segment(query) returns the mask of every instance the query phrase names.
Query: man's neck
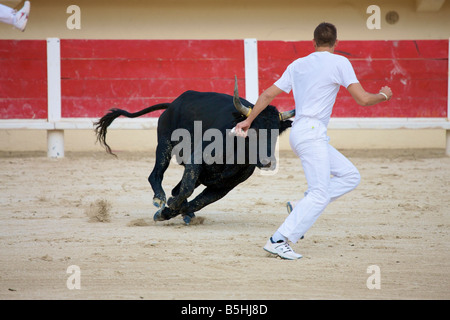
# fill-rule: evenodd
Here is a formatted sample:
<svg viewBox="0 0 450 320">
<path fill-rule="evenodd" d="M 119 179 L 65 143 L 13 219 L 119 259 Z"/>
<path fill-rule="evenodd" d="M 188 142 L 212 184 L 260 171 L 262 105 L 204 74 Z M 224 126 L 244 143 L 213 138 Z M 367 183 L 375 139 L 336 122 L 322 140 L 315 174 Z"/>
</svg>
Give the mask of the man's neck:
<svg viewBox="0 0 450 320">
<path fill-rule="evenodd" d="M 332 47 L 324 46 L 320 46 L 322 47 L 316 47 L 316 52 L 327 52 L 334 53 L 334 46 Z"/>
</svg>

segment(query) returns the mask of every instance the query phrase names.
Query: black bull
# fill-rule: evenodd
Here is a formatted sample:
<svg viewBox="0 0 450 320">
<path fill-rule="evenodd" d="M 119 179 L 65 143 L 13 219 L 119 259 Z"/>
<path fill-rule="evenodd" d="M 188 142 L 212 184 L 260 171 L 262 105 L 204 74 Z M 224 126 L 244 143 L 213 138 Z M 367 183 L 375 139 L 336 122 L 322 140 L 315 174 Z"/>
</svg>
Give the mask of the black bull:
<svg viewBox="0 0 450 320">
<path fill-rule="evenodd" d="M 94 124 L 98 142 L 103 145 L 108 153 L 113 154 L 106 141 L 107 128 L 118 116 L 125 116 L 131 118 L 137 117 L 153 111 L 165 109 L 159 118 L 157 131 L 158 139 L 155 166 L 148 179 L 154 192 L 153 204 L 159 208 L 154 217 L 155 221 L 167 220 L 181 214 L 187 224 L 197 211 L 223 197 L 235 187 L 249 178 L 257 167 L 261 168 L 274 167 L 274 150 L 275 146 L 273 137 L 274 131 L 277 136 L 291 126 L 292 122 L 288 119 L 294 116 L 294 110 L 281 113 L 273 106 L 269 106 L 262 111 L 253 122 L 250 131 L 254 132 L 255 136 L 267 139 L 264 144 L 268 149 L 258 153 L 266 157 L 257 156 L 257 161 L 250 161 L 252 150 L 249 145 L 251 141 L 257 141 L 258 149 L 262 143 L 260 139 L 250 141 L 250 137 L 230 137 L 229 132 L 236 124 L 244 119 L 251 111 L 253 104 L 239 97 L 236 80 L 234 96 L 219 93 L 187 91 L 182 94 L 171 103 L 166 103 L 152 106 L 135 113 L 131 113 L 120 109 L 112 109 L 98 121 Z M 201 123 L 201 137 L 209 129 L 214 129 L 222 135 L 222 151 L 226 149 L 225 140 L 229 143 L 230 139 L 245 140 L 244 145 L 245 154 L 241 161 L 237 161 L 239 143 L 232 144 L 234 153 L 230 159 L 230 154 L 215 149 L 212 153 L 216 160 L 221 157 L 223 161 L 205 162 L 205 159 L 194 161 L 198 154 L 194 150 L 201 148 L 202 152 L 209 145 L 204 141 L 196 145 L 194 136 L 195 124 Z M 182 141 L 173 138 L 173 134 L 178 128 L 186 131 L 191 136 L 190 143 L 190 155 L 183 154 L 186 150 L 179 151 L 178 158 L 183 157 L 184 161 L 180 162 L 185 168 L 181 181 L 172 189 L 171 196 L 166 203 L 166 196 L 162 186 L 163 175 L 168 167 L 174 151 Z M 187 201 L 194 191 L 200 185 L 207 186 L 194 200 Z"/>
</svg>

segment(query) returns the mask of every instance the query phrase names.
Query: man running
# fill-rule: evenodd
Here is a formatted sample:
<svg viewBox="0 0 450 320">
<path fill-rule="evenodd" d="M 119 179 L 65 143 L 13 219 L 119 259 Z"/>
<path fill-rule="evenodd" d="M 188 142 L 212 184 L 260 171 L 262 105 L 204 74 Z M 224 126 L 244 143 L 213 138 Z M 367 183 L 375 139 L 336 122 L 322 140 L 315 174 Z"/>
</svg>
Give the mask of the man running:
<svg viewBox="0 0 450 320">
<path fill-rule="evenodd" d="M 290 146 L 301 160 L 308 187 L 304 198 L 297 202 L 289 215 L 264 246 L 265 250 L 282 258 L 293 260 L 303 256 L 293 251 L 287 241 L 296 243 L 311 227 L 329 203 L 355 188 L 360 183 L 360 174 L 354 165 L 343 155 L 329 144 L 329 139 L 327 135 L 327 127 L 340 86 L 344 86 L 359 105 L 364 106 L 369 106 L 388 100 L 393 96 L 390 87 L 383 86 L 377 94 L 366 92 L 359 82 L 349 60 L 342 56 L 333 53 L 337 43 L 337 31 L 334 25 L 325 22 L 318 25 L 315 30 L 313 43 L 316 51 L 305 57 L 296 60 L 288 66 L 281 78 L 261 94 L 247 119 L 237 124 L 236 129 L 237 134 L 245 136 L 252 122 L 261 111 L 267 107 L 276 96 L 283 92 L 289 93 L 293 91 L 296 113 L 290 133 Z"/>
</svg>

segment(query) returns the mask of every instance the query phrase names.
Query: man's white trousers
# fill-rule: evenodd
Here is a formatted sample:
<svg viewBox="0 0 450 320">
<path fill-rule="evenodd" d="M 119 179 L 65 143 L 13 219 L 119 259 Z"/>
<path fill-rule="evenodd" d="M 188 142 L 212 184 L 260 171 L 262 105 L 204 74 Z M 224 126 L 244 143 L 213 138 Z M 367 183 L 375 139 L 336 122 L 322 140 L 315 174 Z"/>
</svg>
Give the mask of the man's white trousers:
<svg viewBox="0 0 450 320">
<path fill-rule="evenodd" d="M 301 160 L 302 165 L 307 182 L 308 188 L 303 199 L 298 202 L 278 230 L 282 235 L 286 237 L 291 241 L 295 243 L 301 238 L 314 223 L 329 203 L 335 200 L 344 194 L 352 190 L 359 184 L 360 178 L 360 174 L 354 165 L 343 155 L 333 147 L 329 145 L 326 126 L 316 119 L 310 118 L 303 118 L 295 122 L 290 133 L 290 145 L 293 150 Z"/>
<path fill-rule="evenodd" d="M 15 11 L 11 8 L 7 6 L 0 4 L 0 22 L 1 22 L 12 25 L 14 24 L 14 13 Z"/>
</svg>

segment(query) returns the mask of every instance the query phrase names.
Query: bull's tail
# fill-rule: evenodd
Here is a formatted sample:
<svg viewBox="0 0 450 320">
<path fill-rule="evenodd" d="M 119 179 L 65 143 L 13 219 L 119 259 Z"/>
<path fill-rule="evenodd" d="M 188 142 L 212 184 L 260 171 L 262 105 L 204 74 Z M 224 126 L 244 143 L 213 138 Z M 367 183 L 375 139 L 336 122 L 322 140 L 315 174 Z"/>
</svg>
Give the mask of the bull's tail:
<svg viewBox="0 0 450 320">
<path fill-rule="evenodd" d="M 167 109 L 170 104 L 168 103 L 156 104 L 158 105 L 151 106 L 140 111 L 133 113 L 129 113 L 128 111 L 120 109 L 110 109 L 108 113 L 106 114 L 98 121 L 94 123 L 96 136 L 97 136 L 97 140 L 106 150 L 109 154 L 116 155 L 112 151 L 110 147 L 106 142 L 107 129 L 114 120 L 120 116 L 124 116 L 130 118 L 135 118 L 154 111 Z"/>
</svg>

